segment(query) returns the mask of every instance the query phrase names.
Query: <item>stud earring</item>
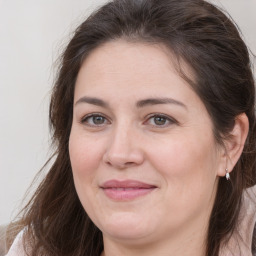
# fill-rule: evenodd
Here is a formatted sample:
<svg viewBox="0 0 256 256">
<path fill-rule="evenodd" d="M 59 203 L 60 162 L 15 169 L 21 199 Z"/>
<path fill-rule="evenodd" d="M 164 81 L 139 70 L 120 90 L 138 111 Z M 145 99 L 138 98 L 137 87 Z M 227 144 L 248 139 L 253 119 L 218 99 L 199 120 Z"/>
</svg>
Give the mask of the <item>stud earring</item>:
<svg viewBox="0 0 256 256">
<path fill-rule="evenodd" d="M 227 168 L 224 170 L 226 171 L 226 175 L 225 175 L 227 180 L 231 179 L 230 178 L 230 175 Z"/>
</svg>

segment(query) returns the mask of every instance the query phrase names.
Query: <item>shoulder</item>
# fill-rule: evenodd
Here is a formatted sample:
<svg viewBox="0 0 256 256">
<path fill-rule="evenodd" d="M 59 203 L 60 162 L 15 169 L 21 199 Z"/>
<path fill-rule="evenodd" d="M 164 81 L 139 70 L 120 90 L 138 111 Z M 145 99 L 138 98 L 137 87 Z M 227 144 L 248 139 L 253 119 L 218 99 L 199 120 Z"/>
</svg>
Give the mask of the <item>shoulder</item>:
<svg viewBox="0 0 256 256">
<path fill-rule="evenodd" d="M 16 237 L 6 256 L 27 256 L 27 254 L 26 254 L 24 249 L 23 240 L 24 230 L 22 230 Z"/>
</svg>

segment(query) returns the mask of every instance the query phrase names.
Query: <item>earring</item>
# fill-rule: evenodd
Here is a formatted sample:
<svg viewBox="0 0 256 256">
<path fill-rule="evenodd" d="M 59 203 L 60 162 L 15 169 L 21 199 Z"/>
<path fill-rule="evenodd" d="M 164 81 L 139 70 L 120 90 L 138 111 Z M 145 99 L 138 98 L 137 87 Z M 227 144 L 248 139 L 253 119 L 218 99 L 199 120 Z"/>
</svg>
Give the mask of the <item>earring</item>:
<svg viewBox="0 0 256 256">
<path fill-rule="evenodd" d="M 230 175 L 227 168 L 224 170 L 226 171 L 226 175 L 225 175 L 227 180 L 231 179 L 230 178 Z"/>
</svg>

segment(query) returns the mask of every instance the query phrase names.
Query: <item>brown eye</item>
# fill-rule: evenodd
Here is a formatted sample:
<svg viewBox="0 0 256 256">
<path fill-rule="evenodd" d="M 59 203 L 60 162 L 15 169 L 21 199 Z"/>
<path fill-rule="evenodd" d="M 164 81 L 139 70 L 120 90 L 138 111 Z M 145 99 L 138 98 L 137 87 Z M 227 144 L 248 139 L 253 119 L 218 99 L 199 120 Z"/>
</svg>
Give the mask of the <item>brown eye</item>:
<svg viewBox="0 0 256 256">
<path fill-rule="evenodd" d="M 160 125 L 165 125 L 167 121 L 167 118 L 161 116 L 158 116 L 154 117 L 154 123 L 157 125 L 162 126 Z"/>
<path fill-rule="evenodd" d="M 101 116 L 94 116 L 92 117 L 92 121 L 95 125 L 99 125 L 104 124 L 105 120 L 105 118 Z"/>
</svg>

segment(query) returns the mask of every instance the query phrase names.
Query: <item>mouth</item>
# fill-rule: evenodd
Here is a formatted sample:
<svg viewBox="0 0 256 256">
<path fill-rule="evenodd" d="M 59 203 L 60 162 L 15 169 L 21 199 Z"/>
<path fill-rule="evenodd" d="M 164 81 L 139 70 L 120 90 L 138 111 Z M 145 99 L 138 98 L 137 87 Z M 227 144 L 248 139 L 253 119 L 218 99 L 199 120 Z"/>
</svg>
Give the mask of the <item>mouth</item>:
<svg viewBox="0 0 256 256">
<path fill-rule="evenodd" d="M 150 193 L 157 188 L 157 186 L 150 184 L 149 184 L 134 180 L 126 180 L 122 181 L 114 180 L 110 180 L 106 182 L 100 187 L 102 189 L 106 196 L 113 200 L 118 201 L 127 201 L 135 199 L 139 197 L 145 196 Z"/>
</svg>

